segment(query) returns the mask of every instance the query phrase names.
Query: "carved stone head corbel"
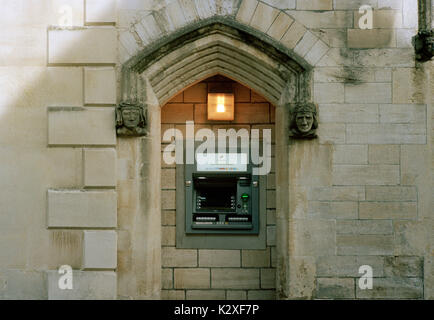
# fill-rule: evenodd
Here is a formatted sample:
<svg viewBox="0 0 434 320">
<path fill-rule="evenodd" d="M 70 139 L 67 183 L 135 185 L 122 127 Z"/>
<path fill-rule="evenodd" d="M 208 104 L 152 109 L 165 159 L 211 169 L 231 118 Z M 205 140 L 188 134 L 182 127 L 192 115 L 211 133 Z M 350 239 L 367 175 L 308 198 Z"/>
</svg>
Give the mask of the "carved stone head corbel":
<svg viewBox="0 0 434 320">
<path fill-rule="evenodd" d="M 147 117 L 145 108 L 142 104 L 135 102 L 136 103 L 126 102 L 121 102 L 116 108 L 116 129 L 117 135 L 122 136 L 143 136 L 147 134 L 146 126 L 147 124 Z"/>
<path fill-rule="evenodd" d="M 307 102 L 301 103 L 290 104 L 290 123 L 289 127 L 290 133 L 290 137 L 297 139 L 312 139 L 317 137 L 316 130 L 318 127 L 317 109 L 315 104 Z"/>
</svg>

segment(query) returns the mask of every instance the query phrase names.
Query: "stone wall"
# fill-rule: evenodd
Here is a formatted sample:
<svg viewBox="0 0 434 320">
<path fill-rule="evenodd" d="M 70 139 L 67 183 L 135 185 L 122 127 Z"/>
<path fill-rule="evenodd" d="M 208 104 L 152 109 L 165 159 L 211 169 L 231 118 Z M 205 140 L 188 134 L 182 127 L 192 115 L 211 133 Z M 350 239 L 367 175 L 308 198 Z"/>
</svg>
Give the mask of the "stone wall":
<svg viewBox="0 0 434 320">
<path fill-rule="evenodd" d="M 434 157 L 433 148 L 433 62 L 416 63 L 410 38 L 417 33 L 417 0 L 84 0 L 4 0 L 2 4 L 0 46 L 0 196 L 0 299 L 88 298 L 158 298 L 160 291 L 160 232 L 171 234 L 166 213 L 160 230 L 160 164 L 154 148 L 160 145 L 159 108 L 167 97 L 153 95 L 152 83 L 146 82 L 146 101 L 151 107 L 151 136 L 138 139 L 115 138 L 114 106 L 122 100 L 121 84 L 128 89 L 121 68 L 135 57 L 145 57 L 149 50 L 169 39 L 175 39 L 188 28 L 198 28 L 210 19 L 216 19 L 267 43 L 272 50 L 277 50 L 313 75 L 299 91 L 319 106 L 319 139 L 312 141 L 292 141 L 287 136 L 287 110 L 275 94 L 278 87 L 283 99 L 288 93 L 285 86 L 270 85 L 253 66 L 243 76 L 252 88 L 264 94 L 276 107 L 276 289 L 278 298 L 401 298 L 434 299 L 432 180 Z M 72 266 L 79 290 L 66 294 L 56 289 L 57 269 L 64 263 Z M 253 43 L 240 44 L 233 40 L 238 56 L 250 54 L 284 72 L 274 58 L 252 47 Z M 374 290 L 360 290 L 358 286 L 358 267 L 367 264 L 374 270 Z M 359 8 L 363 3 L 373 7 L 373 29 L 361 30 Z M 194 75 L 177 76 L 176 93 L 198 80 Z M 269 266 L 254 268 L 246 279 L 253 279 Z M 198 272 L 205 274 L 210 270 L 198 264 Z M 178 283 L 174 272 L 174 289 L 185 285 Z M 200 258 L 201 252 L 193 249 L 192 256 Z M 180 278 L 186 270 L 174 268 Z M 172 269 L 168 268 L 162 276 L 165 280 Z M 221 295 L 225 288 L 214 288 Z M 161 61 L 171 61 L 167 54 Z M 163 191 L 161 200 L 168 200 Z"/>
<path fill-rule="evenodd" d="M 275 299 L 275 264 L 272 259 L 275 254 L 275 193 L 274 158 L 272 158 L 272 171 L 267 177 L 267 207 L 266 250 L 224 250 L 202 249 L 177 249 L 175 236 L 176 232 L 176 178 L 176 168 L 172 165 L 167 165 L 162 159 L 162 242 L 162 299 L 215 299 L 219 300 L 230 299 Z M 262 97 L 243 85 L 221 76 L 217 76 L 207 79 L 189 88 L 172 98 L 162 109 L 162 135 L 167 130 L 175 128 L 185 132 L 185 121 L 194 121 L 196 131 L 207 127 L 217 133 L 217 129 L 247 129 L 250 134 L 250 129 L 271 129 L 274 136 L 275 107 Z M 208 88 L 223 85 L 233 87 L 235 99 L 235 119 L 231 124 L 208 121 L 206 108 Z M 166 147 L 167 142 L 162 144 L 162 151 Z"/>
</svg>

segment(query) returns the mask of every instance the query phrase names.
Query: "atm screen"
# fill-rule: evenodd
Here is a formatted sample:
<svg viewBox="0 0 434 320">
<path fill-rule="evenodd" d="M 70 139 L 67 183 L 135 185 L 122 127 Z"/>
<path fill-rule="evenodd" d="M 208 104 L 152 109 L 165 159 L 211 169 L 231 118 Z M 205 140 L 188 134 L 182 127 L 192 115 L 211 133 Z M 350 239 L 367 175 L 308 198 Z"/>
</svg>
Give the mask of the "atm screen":
<svg viewBox="0 0 434 320">
<path fill-rule="evenodd" d="M 202 211 L 235 211 L 235 204 L 237 188 L 237 182 L 236 178 L 218 178 L 218 179 L 198 177 L 194 179 L 196 192 L 196 209 Z"/>
</svg>

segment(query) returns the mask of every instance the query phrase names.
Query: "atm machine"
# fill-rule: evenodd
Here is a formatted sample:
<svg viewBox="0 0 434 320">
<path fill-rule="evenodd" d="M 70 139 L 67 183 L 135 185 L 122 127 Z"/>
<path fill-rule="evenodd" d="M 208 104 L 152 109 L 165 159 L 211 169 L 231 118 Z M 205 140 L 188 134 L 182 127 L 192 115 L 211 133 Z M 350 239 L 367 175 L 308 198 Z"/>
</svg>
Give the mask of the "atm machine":
<svg viewBox="0 0 434 320">
<path fill-rule="evenodd" d="M 249 152 L 242 152 L 238 149 L 233 151 L 210 153 L 195 152 L 196 156 L 193 164 L 177 165 L 176 218 L 176 247 L 181 248 L 242 249 L 265 249 L 266 245 L 266 177 L 253 174 L 253 166 L 249 160 Z"/>
<path fill-rule="evenodd" d="M 252 166 L 248 162 L 248 155 L 244 153 L 213 153 L 209 154 L 197 154 L 196 164 L 186 165 L 185 174 L 186 186 L 185 190 L 186 210 L 186 234 L 210 233 L 219 234 L 257 234 L 259 230 L 259 177 L 252 174 Z"/>
</svg>

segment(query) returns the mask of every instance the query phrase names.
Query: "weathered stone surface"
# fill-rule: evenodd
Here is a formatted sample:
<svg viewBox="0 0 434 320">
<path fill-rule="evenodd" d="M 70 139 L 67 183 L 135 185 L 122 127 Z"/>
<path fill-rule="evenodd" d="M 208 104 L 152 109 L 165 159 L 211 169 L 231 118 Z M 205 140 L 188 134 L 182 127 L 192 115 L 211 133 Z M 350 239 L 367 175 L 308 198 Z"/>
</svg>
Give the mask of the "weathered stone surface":
<svg viewBox="0 0 434 320">
<path fill-rule="evenodd" d="M 354 279 L 336 278 L 317 278 L 317 284 L 316 297 L 320 299 L 355 299 Z"/>
<path fill-rule="evenodd" d="M 225 290 L 187 290 L 186 293 L 186 300 L 224 300 L 225 298 Z"/>
<path fill-rule="evenodd" d="M 286 32 L 283 36 L 281 40 L 281 43 L 290 49 L 292 49 L 296 46 L 298 42 L 303 36 L 306 32 L 307 31 L 305 27 L 303 25 L 296 21 L 294 21 Z"/>
<path fill-rule="evenodd" d="M 197 267 L 197 250 L 183 249 L 177 249 L 174 247 L 164 247 L 161 249 L 162 255 L 162 267 Z"/>
<path fill-rule="evenodd" d="M 391 220 L 336 220 L 336 234 L 358 234 L 362 235 L 383 234 L 387 235 L 393 233 L 393 228 Z"/>
<path fill-rule="evenodd" d="M 297 0 L 297 2 L 296 6 L 297 10 L 332 10 L 333 2 L 332 0 Z"/>
<path fill-rule="evenodd" d="M 226 293 L 226 298 L 229 300 L 246 300 L 247 296 L 247 295 L 246 291 L 240 290 L 227 290 Z"/>
<path fill-rule="evenodd" d="M 380 123 L 421 123 L 419 124 L 426 123 L 426 105 L 379 105 L 380 119 Z"/>
<path fill-rule="evenodd" d="M 279 14 L 279 10 L 276 9 L 268 5 L 261 2 L 259 2 L 254 13 L 252 18 L 250 22 L 250 24 L 252 27 L 257 29 L 264 33 L 269 29 L 271 25 Z"/>
<path fill-rule="evenodd" d="M 310 50 L 305 56 L 306 61 L 312 65 L 316 65 L 329 49 L 329 47 L 326 43 L 321 40 L 318 40 Z"/>
<path fill-rule="evenodd" d="M 372 10 L 373 18 L 373 29 L 387 29 L 402 28 L 402 12 L 395 10 Z M 360 13 L 357 9 L 354 13 L 354 27 L 359 29 L 359 19 L 366 13 Z M 382 4 L 385 5 L 387 4 Z"/>
<path fill-rule="evenodd" d="M 184 268 L 175 268 L 174 271 L 174 285 L 176 289 L 205 289 L 210 288 L 210 269 L 197 268 L 191 269 L 193 268 L 182 269 Z"/>
<path fill-rule="evenodd" d="M 369 164 L 399 164 L 400 149 L 398 145 L 369 145 Z"/>
<path fill-rule="evenodd" d="M 48 190 L 47 201 L 48 202 L 47 223 L 48 227 L 76 227 L 99 228 L 112 228 L 117 226 L 117 205 L 116 192 L 112 191 L 92 191 L 70 190 Z"/>
<path fill-rule="evenodd" d="M 360 266 L 364 265 L 368 265 L 372 267 L 374 277 L 380 277 L 384 276 L 384 258 L 377 256 L 335 256 L 322 256 L 317 258 L 316 263 L 316 271 L 318 277 L 360 277 L 359 270 Z"/>
<path fill-rule="evenodd" d="M 63 276 L 56 271 L 47 271 L 48 283 L 48 300 L 114 300 L 117 296 L 117 276 L 115 272 L 101 271 L 73 271 L 73 290 L 61 290 L 58 285 L 59 278 Z"/>
<path fill-rule="evenodd" d="M 322 201 L 308 201 L 308 217 L 312 217 L 322 219 L 356 219 L 358 215 L 358 203 L 356 202 L 340 201 L 336 202 Z"/>
<path fill-rule="evenodd" d="M 399 166 L 395 165 L 335 165 L 333 168 L 333 184 L 336 185 L 398 185 L 400 180 L 399 173 Z"/>
<path fill-rule="evenodd" d="M 333 162 L 336 164 L 368 164 L 368 146 L 364 145 L 336 145 L 334 149 L 333 158 Z"/>
<path fill-rule="evenodd" d="M 293 19 L 283 12 L 280 12 L 279 14 L 270 27 L 266 33 L 277 40 L 280 40 L 288 29 L 292 24 L 294 21 Z"/>
<path fill-rule="evenodd" d="M 88 67 L 84 69 L 84 79 L 85 85 L 84 92 L 85 90 L 84 103 L 87 104 L 116 104 L 117 89 L 116 76 L 115 69 L 111 67 L 107 67 L 93 68 Z"/>
<path fill-rule="evenodd" d="M 348 33 L 347 38 L 349 48 L 361 49 L 372 48 L 379 48 L 396 47 L 396 32 L 392 29 L 373 29 L 367 30 L 363 29 L 348 29 Z"/>
<path fill-rule="evenodd" d="M 366 186 L 366 200 L 373 201 L 417 201 L 417 193 L 415 187 L 400 186 Z"/>
<path fill-rule="evenodd" d="M 394 257 L 385 257 L 384 269 L 386 277 L 414 277 L 423 278 L 423 268 L 424 262 L 422 257 L 404 257 L 396 256 Z"/>
<path fill-rule="evenodd" d="M 117 265 L 117 235 L 115 231 L 84 231 L 83 250 L 83 269 L 116 269 Z"/>
<path fill-rule="evenodd" d="M 243 269 L 226 268 L 222 269 L 211 269 L 211 287 L 214 288 L 240 289 L 257 289 L 260 287 L 259 278 L 259 269 Z"/>
<path fill-rule="evenodd" d="M 314 98 L 315 102 L 322 104 L 330 103 L 343 103 L 345 99 L 344 85 L 339 83 L 315 83 L 314 88 Z"/>
<path fill-rule="evenodd" d="M 261 269 L 261 288 L 264 289 L 274 289 L 276 285 L 275 283 L 276 269 Z"/>
<path fill-rule="evenodd" d="M 392 103 L 392 89 L 390 84 L 382 83 L 366 83 L 364 84 L 345 84 L 345 102 L 350 103 Z"/>
<path fill-rule="evenodd" d="M 242 250 L 242 267 L 269 267 L 270 265 L 270 249 L 268 248 L 265 250 Z"/>
<path fill-rule="evenodd" d="M 377 144 L 426 144 L 426 126 L 419 124 L 348 124 L 346 127 L 346 142 L 356 144 L 360 143 Z"/>
<path fill-rule="evenodd" d="M 113 149 L 83 149 L 83 163 L 84 185 L 86 187 L 101 187 L 105 186 L 107 187 L 112 186 L 112 187 L 116 186 L 116 151 Z"/>
<path fill-rule="evenodd" d="M 274 290 L 249 290 L 248 293 L 248 300 L 275 300 L 276 298 L 275 299 L 276 294 Z"/>
<path fill-rule="evenodd" d="M 199 250 L 199 266 L 202 267 L 240 267 L 241 263 L 240 251 L 238 250 Z"/>
<path fill-rule="evenodd" d="M 361 202 L 359 208 L 359 215 L 360 219 L 415 219 L 417 216 L 417 202 Z"/>
<path fill-rule="evenodd" d="M 53 29 L 48 31 L 48 62 L 51 64 L 114 64 L 117 60 L 117 33 L 115 28 L 106 28 L 94 27 L 83 29 Z"/>
<path fill-rule="evenodd" d="M 46 276 L 45 272 L 37 271 L 11 270 L 0 270 L 0 299 L 5 300 L 47 300 L 47 293 Z"/>
<path fill-rule="evenodd" d="M 161 232 L 162 232 L 161 245 L 164 246 L 175 246 L 176 242 L 176 228 L 173 226 L 163 226 Z"/>
<path fill-rule="evenodd" d="M 353 186 L 345 187 L 335 186 L 333 187 L 314 187 L 310 189 L 307 195 L 308 200 L 327 201 L 357 201 L 365 199 L 365 191 L 364 187 L 358 186 Z"/>
<path fill-rule="evenodd" d="M 336 240 L 335 235 L 336 231 L 335 226 L 335 222 L 331 220 L 321 220 L 299 219 L 290 220 L 290 233 L 293 240 L 294 255 L 299 256 L 312 256 L 331 255 L 335 254 L 336 248 Z"/>
<path fill-rule="evenodd" d="M 255 11 L 257 6 L 258 6 L 258 1 L 254 0 L 253 1 L 249 1 L 243 0 L 236 16 L 236 20 L 246 24 L 249 24 Z"/>
<path fill-rule="evenodd" d="M 378 109 L 378 105 L 374 104 L 320 104 L 319 106 L 320 114 L 320 122 L 337 123 L 378 123 L 379 116 Z"/>
<path fill-rule="evenodd" d="M 318 40 L 316 36 L 311 32 L 307 31 L 299 41 L 295 47 L 293 51 L 299 55 L 299 56 L 304 57 L 314 45 Z"/>
<path fill-rule="evenodd" d="M 423 294 L 423 282 L 418 278 L 373 278 L 373 290 L 362 290 L 356 285 L 356 298 L 361 299 L 418 299 L 422 298 Z"/>
<path fill-rule="evenodd" d="M 171 268 L 162 268 L 161 282 L 162 288 L 163 289 L 172 289 L 173 287 L 173 269 Z"/>
<path fill-rule="evenodd" d="M 161 299 L 164 300 L 184 300 L 185 298 L 185 290 L 162 290 L 161 293 Z"/>
<path fill-rule="evenodd" d="M 81 145 L 105 145 L 112 146 L 116 145 L 116 136 L 114 123 L 115 119 L 115 115 L 114 108 L 94 108 L 72 107 L 48 107 L 48 143 L 50 146 Z"/>
<path fill-rule="evenodd" d="M 393 235 L 336 235 L 337 253 L 339 255 L 393 255 Z"/>
<path fill-rule="evenodd" d="M 116 14 L 116 0 L 85 0 L 85 15 L 87 24 L 98 23 L 115 23 L 117 19 Z"/>
</svg>

